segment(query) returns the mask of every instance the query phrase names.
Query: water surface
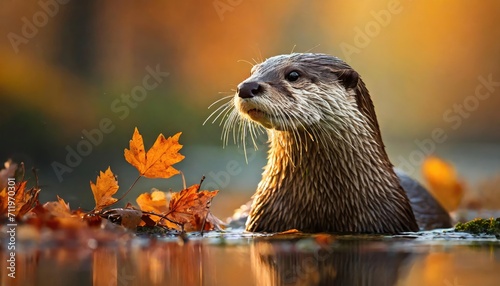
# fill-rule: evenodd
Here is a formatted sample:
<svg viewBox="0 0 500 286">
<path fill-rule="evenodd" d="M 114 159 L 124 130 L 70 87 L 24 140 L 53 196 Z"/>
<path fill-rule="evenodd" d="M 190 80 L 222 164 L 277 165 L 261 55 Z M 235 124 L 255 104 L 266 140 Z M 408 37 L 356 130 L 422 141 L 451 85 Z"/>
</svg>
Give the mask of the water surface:
<svg viewBox="0 0 500 286">
<path fill-rule="evenodd" d="M 12 279 L 5 275 L 6 251 L 2 249 L 2 285 L 213 285 L 434 285 L 449 286 L 482 285 L 500 285 L 500 240 L 492 236 L 474 236 L 466 234 L 440 231 L 394 236 L 339 236 L 294 234 L 270 236 L 257 236 L 236 231 L 224 233 L 190 234 L 186 243 L 176 237 L 160 237 L 156 238 L 132 237 L 127 234 L 113 238 L 104 243 L 98 240 L 75 237 L 74 242 L 57 243 L 54 239 L 47 243 L 22 242 L 17 251 L 16 278 Z"/>
</svg>

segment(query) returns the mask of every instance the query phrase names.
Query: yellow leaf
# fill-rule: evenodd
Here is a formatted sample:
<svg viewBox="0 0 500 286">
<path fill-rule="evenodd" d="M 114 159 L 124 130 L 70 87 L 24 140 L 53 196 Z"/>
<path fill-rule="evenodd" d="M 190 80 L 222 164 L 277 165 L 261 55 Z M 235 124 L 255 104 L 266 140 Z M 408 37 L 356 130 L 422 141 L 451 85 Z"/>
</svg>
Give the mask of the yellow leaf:
<svg viewBox="0 0 500 286">
<path fill-rule="evenodd" d="M 136 127 L 131 141 L 130 139 L 130 149 L 125 149 L 124 154 L 126 161 L 138 169 L 140 175 L 150 178 L 168 178 L 179 173 L 179 171 L 172 167 L 172 165 L 179 162 L 184 159 L 184 156 L 177 152 L 182 148 L 178 141 L 181 134 L 180 132 L 167 139 L 161 134 L 158 137 L 154 144 L 146 153 L 145 150 L 142 136 Z"/>
<path fill-rule="evenodd" d="M 108 206 L 116 202 L 118 200 L 112 197 L 117 191 L 119 187 L 116 179 L 109 166 L 108 169 L 104 172 L 101 171 L 99 176 L 98 176 L 95 185 L 91 180 L 90 184 L 94 197 L 96 204 L 95 210 L 99 211 Z"/>
<path fill-rule="evenodd" d="M 463 184 L 459 179 L 453 166 L 437 157 L 429 156 L 424 162 L 422 166 L 423 175 L 429 185 L 429 190 L 439 203 L 448 211 L 453 211 L 458 207 L 462 199 L 464 190 L 463 189 Z"/>
</svg>

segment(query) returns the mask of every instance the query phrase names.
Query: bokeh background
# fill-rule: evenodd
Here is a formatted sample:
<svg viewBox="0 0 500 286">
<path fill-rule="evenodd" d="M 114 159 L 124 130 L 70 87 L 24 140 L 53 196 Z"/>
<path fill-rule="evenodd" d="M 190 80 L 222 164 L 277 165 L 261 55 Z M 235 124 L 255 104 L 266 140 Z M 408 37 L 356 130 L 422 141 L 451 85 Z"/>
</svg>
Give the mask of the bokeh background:
<svg viewBox="0 0 500 286">
<path fill-rule="evenodd" d="M 0 5 L 0 160 L 24 161 L 30 178 L 34 177 L 29 170 L 36 167 L 42 189 L 42 200 L 53 200 L 58 193 L 74 207 L 92 208 L 93 200 L 88 183 L 109 166 L 117 176 L 123 193 L 136 177 L 136 171 L 122 157 L 136 125 L 144 136 L 146 147 L 151 146 L 159 132 L 168 136 L 182 131 L 181 141 L 186 159 L 176 166 L 184 173 L 188 185 L 198 183 L 202 175 L 206 176 L 205 185 L 221 189 L 212 209 L 219 216 L 229 215 L 231 210 L 247 200 L 258 183 L 266 154 L 265 143 L 256 152 L 250 149 L 247 164 L 241 148 L 231 144 L 224 149 L 220 140 L 221 128 L 216 124 L 201 125 L 213 110 L 206 108 L 219 98 L 232 93 L 239 82 L 249 75 L 250 63 L 278 54 L 310 51 L 332 54 L 344 59 L 360 73 L 371 92 L 389 154 L 396 165 L 401 165 L 418 178 L 422 154 L 432 153 L 441 156 L 455 165 L 463 179 L 473 186 L 500 172 L 500 86 L 495 82 L 500 82 L 500 2 L 495 0 L 469 1 L 444 0 L 440 1 L 379 0 L 375 1 L 312 1 L 300 0 L 278 1 L 229 0 L 211 1 L 78 1 L 58 0 L 25 1 L 3 0 Z M 70 170 L 58 177 L 54 169 L 55 162 L 66 165 L 68 151 L 87 139 L 84 131 L 96 129 L 105 117 L 115 127 Z M 139 101 L 128 103 L 123 99 L 137 87 L 148 73 L 147 66 L 170 74 Z M 167 180 L 142 180 L 128 197 L 133 201 L 137 194 L 155 187 L 163 190 L 183 188 L 181 175 Z M 484 82 L 478 78 L 489 79 L 494 83 L 480 90 L 487 98 L 479 99 L 476 90 Z M 436 127 L 447 137 L 441 142 L 429 142 Z"/>
</svg>

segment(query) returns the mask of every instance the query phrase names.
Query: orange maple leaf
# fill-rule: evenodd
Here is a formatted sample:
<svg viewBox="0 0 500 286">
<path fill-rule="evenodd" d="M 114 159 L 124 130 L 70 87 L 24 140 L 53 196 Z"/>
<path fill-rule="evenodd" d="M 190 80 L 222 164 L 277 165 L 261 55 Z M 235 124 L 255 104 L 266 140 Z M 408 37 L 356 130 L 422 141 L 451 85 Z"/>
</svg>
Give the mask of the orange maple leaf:
<svg viewBox="0 0 500 286">
<path fill-rule="evenodd" d="M 92 190 L 96 204 L 94 210 L 99 211 L 108 206 L 116 202 L 118 200 L 112 197 L 117 191 L 119 187 L 116 179 L 109 166 L 108 169 L 104 172 L 101 171 L 99 176 L 98 176 L 95 185 L 91 180 L 90 185 Z"/>
<path fill-rule="evenodd" d="M 462 199 L 464 192 L 463 184 L 459 179 L 453 166 L 437 157 L 431 156 L 426 158 L 422 166 L 422 173 L 429 185 L 429 190 L 433 195 L 447 211 L 454 211 L 459 205 Z"/>
<path fill-rule="evenodd" d="M 169 203 L 169 210 L 166 216 L 182 225 L 185 225 L 186 230 L 199 230 L 204 222 L 204 219 L 200 219 L 201 217 L 205 218 L 208 213 L 208 208 L 210 200 L 219 192 L 217 191 L 199 191 L 200 187 L 199 183 L 192 186 L 177 193 L 172 193 L 171 199 Z"/>
<path fill-rule="evenodd" d="M 161 133 L 158 137 L 154 144 L 146 153 L 145 150 L 142 136 L 136 127 L 131 141 L 130 139 L 130 149 L 125 149 L 124 152 L 125 159 L 132 165 L 137 168 L 141 176 L 152 178 L 168 178 L 179 173 L 179 171 L 172 167 L 172 165 L 179 162 L 184 159 L 184 156 L 177 152 L 183 147 L 179 144 L 178 140 L 181 134 L 180 132 L 167 139 Z"/>
</svg>

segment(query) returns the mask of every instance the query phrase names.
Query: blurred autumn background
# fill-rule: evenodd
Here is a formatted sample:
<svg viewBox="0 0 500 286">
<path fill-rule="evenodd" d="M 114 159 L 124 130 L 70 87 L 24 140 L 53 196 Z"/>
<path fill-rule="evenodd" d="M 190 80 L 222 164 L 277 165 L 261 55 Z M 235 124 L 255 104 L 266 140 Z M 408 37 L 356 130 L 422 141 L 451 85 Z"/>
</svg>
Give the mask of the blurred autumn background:
<svg viewBox="0 0 500 286">
<path fill-rule="evenodd" d="M 500 83 L 500 1 L 484 0 L 480 5 L 472 1 L 311 1 L 301 0 L 279 1 L 120 1 L 70 1 L 64 0 L 8 1 L 0 3 L 0 107 L 0 160 L 25 161 L 28 177 L 33 178 L 31 167 L 38 169 L 42 201 L 61 195 L 75 208 L 79 206 L 90 208 L 92 204 L 89 182 L 109 166 L 118 177 L 122 193 L 137 175 L 123 158 L 123 149 L 127 147 L 135 126 L 140 129 L 148 149 L 160 132 L 169 136 L 181 131 L 182 154 L 187 158 L 177 166 L 184 173 L 188 186 L 196 183 L 205 175 L 205 186 L 222 190 L 214 202 L 213 212 L 220 216 L 230 215 L 231 210 L 248 199 L 259 181 L 261 169 L 265 163 L 265 144 L 256 152 L 251 151 L 247 165 L 241 149 L 232 144 L 222 149 L 219 124 L 201 124 L 215 108 L 207 109 L 210 104 L 225 95 L 233 93 L 237 84 L 249 75 L 250 63 L 281 53 L 313 51 L 336 55 L 344 59 L 360 73 L 372 94 L 388 151 L 394 163 L 419 178 L 423 155 L 436 154 L 455 165 L 461 177 L 471 185 L 476 185 L 500 172 Z M 182 188 L 182 177 L 178 176 L 168 180 L 145 180 L 135 188 L 136 195 L 153 187 L 165 190 Z"/>
</svg>

